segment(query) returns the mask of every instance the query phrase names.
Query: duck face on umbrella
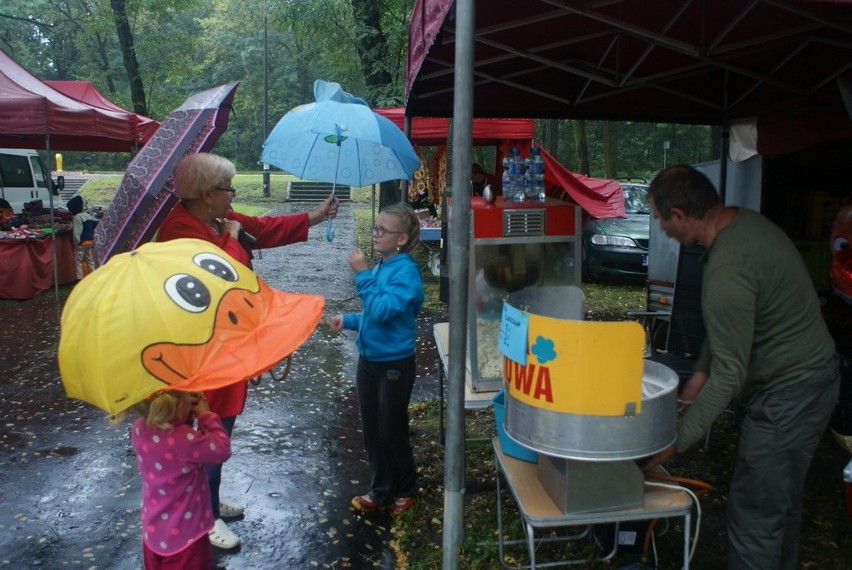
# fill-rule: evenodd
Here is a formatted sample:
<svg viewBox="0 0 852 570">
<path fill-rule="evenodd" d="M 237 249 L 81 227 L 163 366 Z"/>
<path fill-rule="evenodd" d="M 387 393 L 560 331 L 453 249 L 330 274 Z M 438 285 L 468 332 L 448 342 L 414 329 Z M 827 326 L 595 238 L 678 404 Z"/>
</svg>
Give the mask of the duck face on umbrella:
<svg viewBox="0 0 852 570">
<path fill-rule="evenodd" d="M 68 396 L 87 401 L 113 414 L 127 408 L 159 390 L 172 389 L 194 392 L 222 387 L 260 374 L 290 354 L 306 340 L 318 323 L 324 302 L 322 296 L 287 293 L 271 289 L 251 271 L 217 247 L 203 240 L 184 239 L 147 244 L 129 253 L 117 255 L 78 285 L 71 293 L 62 314 L 59 353 L 60 371 Z"/>
</svg>

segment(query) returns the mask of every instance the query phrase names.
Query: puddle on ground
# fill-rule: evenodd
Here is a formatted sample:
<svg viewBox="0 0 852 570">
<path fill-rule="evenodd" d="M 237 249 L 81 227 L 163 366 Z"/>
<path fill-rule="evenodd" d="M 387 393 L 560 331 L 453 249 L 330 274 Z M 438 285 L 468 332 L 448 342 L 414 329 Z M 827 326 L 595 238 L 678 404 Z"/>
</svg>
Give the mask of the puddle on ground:
<svg viewBox="0 0 852 570">
<path fill-rule="evenodd" d="M 140 482 L 127 432 L 129 425 L 109 425 L 104 412 L 64 396 L 55 358 L 61 307 L 73 286 L 62 286 L 58 302 L 52 290 L 28 301 L 0 301 L 4 322 L 0 354 L 0 492 L 4 507 L 0 512 L 0 568 L 77 566 L 90 569 L 135 570 L 141 567 Z M 229 524 L 244 542 L 239 549 L 228 553 L 217 551 L 217 565 L 235 570 L 282 568 L 394 568 L 394 558 L 388 545 L 392 520 L 388 513 L 357 513 L 349 507 L 350 498 L 365 491 L 368 475 L 353 384 L 357 356 L 351 336 L 334 334 L 322 324 L 293 356 L 290 371 L 284 382 L 264 374 L 260 384 L 250 386 L 246 411 L 237 421 L 233 439 L 233 455 L 224 468 L 222 496 L 246 505 L 246 516 Z M 286 291 L 320 293 L 326 297 L 326 314 L 359 309 L 345 255 L 353 247 L 354 205 L 345 203 L 335 224 L 337 239 L 329 245 L 321 228 L 311 230 L 309 242 L 265 251 L 255 261 L 255 270 L 269 285 Z M 416 393 L 436 392 L 436 371 L 431 362 L 421 362 Z M 429 350 L 432 336 L 421 340 L 423 350 Z M 311 206 L 303 204 L 291 206 L 298 212 Z"/>
</svg>

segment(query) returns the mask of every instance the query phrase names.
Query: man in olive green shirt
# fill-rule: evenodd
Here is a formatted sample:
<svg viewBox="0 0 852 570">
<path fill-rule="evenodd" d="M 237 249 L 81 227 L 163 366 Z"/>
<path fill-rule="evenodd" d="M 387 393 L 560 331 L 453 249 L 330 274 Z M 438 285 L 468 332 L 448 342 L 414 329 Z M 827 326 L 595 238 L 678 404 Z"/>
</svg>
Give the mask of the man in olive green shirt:
<svg viewBox="0 0 852 570">
<path fill-rule="evenodd" d="M 661 171 L 649 187 L 653 213 L 662 230 L 685 246 L 700 244 L 705 247 L 702 287 L 702 310 L 707 336 L 692 377 L 685 383 L 680 395 L 688 410 L 680 422 L 675 444 L 646 461 L 642 468 L 649 469 L 696 444 L 732 399 L 744 413 L 738 456 L 728 497 L 727 532 L 728 569 L 796 569 L 804 482 L 808 467 L 837 401 L 839 380 L 833 341 L 822 318 L 818 298 L 802 260 L 790 239 L 768 219 L 750 210 L 723 206 L 708 178 L 691 167 L 679 165 Z"/>
</svg>

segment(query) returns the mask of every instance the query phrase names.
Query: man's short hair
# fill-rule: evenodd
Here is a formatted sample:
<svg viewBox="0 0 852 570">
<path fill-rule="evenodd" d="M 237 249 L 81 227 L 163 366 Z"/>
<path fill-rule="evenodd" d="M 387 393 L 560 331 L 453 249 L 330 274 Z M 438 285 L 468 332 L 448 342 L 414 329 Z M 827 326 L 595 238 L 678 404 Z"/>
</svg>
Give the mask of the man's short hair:
<svg viewBox="0 0 852 570">
<path fill-rule="evenodd" d="M 715 188 L 708 178 L 702 173 L 687 165 L 674 165 L 658 173 L 649 186 L 649 195 L 652 199 L 658 213 L 665 221 L 671 217 L 671 208 L 678 208 L 691 218 L 702 219 L 707 212 L 720 201 Z"/>
</svg>

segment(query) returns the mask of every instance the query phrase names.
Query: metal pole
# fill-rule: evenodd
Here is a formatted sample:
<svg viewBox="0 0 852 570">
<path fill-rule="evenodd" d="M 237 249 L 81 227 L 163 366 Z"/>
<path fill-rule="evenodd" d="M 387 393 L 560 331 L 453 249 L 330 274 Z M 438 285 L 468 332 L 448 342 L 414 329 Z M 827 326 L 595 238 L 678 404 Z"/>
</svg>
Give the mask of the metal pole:
<svg viewBox="0 0 852 570">
<path fill-rule="evenodd" d="M 400 202 L 403 204 L 407 204 L 409 195 L 409 180 L 401 180 L 400 189 Z M 412 125 L 410 116 L 404 115 L 403 120 L 403 131 L 406 137 L 411 141 L 411 131 Z"/>
<path fill-rule="evenodd" d="M 475 11 L 474 0 L 456 0 L 456 12 L 453 132 L 451 228 L 449 240 L 450 263 L 449 344 L 453 351 L 448 363 L 447 407 L 447 436 L 445 450 L 445 474 L 443 552 L 443 570 L 457 570 L 464 529 L 464 482 L 465 460 L 464 391 L 467 354 L 467 324 L 469 252 L 470 240 L 470 183 L 472 156 L 473 63 L 473 46 Z"/>
<path fill-rule="evenodd" d="M 52 170 L 50 162 L 50 140 L 49 135 L 45 135 L 45 144 L 47 161 L 48 189 L 50 218 L 52 253 L 55 298 L 58 304 L 60 298 L 59 291 L 59 276 L 56 229 L 55 224 L 55 212 L 53 196 L 53 181 Z"/>
<path fill-rule="evenodd" d="M 268 136 L 268 64 L 267 60 L 268 54 L 268 32 L 267 25 L 268 21 L 267 10 L 268 6 L 266 0 L 264 0 L 263 9 L 263 92 L 263 137 L 265 141 Z M 263 197 L 270 197 L 270 173 L 269 164 L 263 163 Z"/>
</svg>

